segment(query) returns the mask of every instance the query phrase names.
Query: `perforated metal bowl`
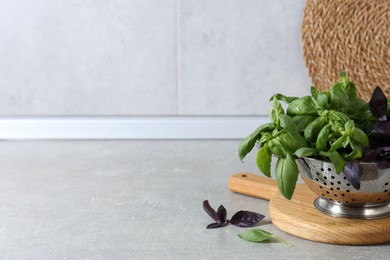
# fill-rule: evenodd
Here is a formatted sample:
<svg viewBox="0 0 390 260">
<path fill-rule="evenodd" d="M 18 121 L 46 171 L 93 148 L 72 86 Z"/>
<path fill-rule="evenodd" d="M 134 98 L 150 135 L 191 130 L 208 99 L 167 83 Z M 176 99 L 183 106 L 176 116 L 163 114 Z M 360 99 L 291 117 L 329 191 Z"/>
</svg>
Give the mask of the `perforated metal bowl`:
<svg viewBox="0 0 390 260">
<path fill-rule="evenodd" d="M 319 160 L 311 158 L 296 159 L 300 171 L 301 177 L 310 189 L 319 196 L 314 202 L 314 206 L 321 211 L 327 214 L 338 217 L 343 217 L 367 219 L 390 216 L 390 168 L 386 169 L 379 169 L 375 163 L 361 163 L 363 170 L 360 189 L 356 190 L 347 180 L 343 172 L 339 174 L 336 173 L 334 165 L 328 161 Z"/>
</svg>

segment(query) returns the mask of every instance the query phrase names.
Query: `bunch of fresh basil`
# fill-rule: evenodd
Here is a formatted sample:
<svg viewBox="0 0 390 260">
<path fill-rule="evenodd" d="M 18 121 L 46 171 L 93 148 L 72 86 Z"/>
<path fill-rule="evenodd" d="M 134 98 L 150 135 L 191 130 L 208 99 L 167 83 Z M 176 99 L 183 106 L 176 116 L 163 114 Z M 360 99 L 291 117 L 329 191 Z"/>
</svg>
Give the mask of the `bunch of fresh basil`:
<svg viewBox="0 0 390 260">
<path fill-rule="evenodd" d="M 259 147 L 256 160 L 258 168 L 266 176 L 271 177 L 271 165 L 272 155 L 277 157 L 275 175 L 279 190 L 285 198 L 291 199 L 297 180 L 299 172 L 295 159 L 303 157 L 313 157 L 328 158 L 335 166 L 337 174 L 343 170 L 353 186 L 353 178 L 359 175 L 361 170 L 358 161 L 362 156 L 362 149 L 370 144 L 365 130 L 371 127 L 377 122 L 377 118 L 372 115 L 368 103 L 357 96 L 355 85 L 347 77 L 342 71 L 339 81 L 328 91 L 322 92 L 311 86 L 311 95 L 302 97 L 289 97 L 281 94 L 277 94 L 271 97 L 272 106 L 270 110 L 270 116 L 271 122 L 258 127 L 255 131 L 242 141 L 239 147 L 239 155 L 241 162 L 257 143 Z M 286 103 L 287 107 L 284 109 L 281 102 Z M 360 181 L 355 185 L 357 189 Z"/>
</svg>

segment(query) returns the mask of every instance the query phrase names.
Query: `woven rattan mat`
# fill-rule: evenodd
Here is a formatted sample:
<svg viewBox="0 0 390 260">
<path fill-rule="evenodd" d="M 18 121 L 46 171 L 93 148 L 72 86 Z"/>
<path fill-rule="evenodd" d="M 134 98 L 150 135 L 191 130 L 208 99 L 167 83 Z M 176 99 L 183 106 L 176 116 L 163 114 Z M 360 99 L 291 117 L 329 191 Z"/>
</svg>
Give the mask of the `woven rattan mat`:
<svg viewBox="0 0 390 260">
<path fill-rule="evenodd" d="M 389 97 L 390 93 L 390 0 L 307 0 L 305 8 L 301 31 L 304 60 L 313 84 L 322 90 L 327 90 L 338 78 L 339 73 L 344 70 L 350 75 L 358 90 L 358 95 L 367 100 L 376 86 L 380 86 Z"/>
</svg>

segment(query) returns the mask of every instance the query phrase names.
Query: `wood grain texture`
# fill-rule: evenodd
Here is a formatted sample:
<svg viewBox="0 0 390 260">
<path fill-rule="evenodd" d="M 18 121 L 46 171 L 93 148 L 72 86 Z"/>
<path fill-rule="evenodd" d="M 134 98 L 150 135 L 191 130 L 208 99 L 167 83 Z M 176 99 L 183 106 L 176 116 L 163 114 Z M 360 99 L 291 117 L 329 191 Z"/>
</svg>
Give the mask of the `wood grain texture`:
<svg viewBox="0 0 390 260">
<path fill-rule="evenodd" d="M 271 183 L 270 179 L 247 173 L 233 175 L 229 181 L 229 188 L 233 191 L 244 194 L 265 199 L 270 199 L 269 208 L 270 217 L 274 225 L 285 232 L 298 237 L 314 241 L 333 244 L 362 245 L 390 243 L 390 217 L 376 219 L 366 220 L 332 217 L 318 211 L 313 205 L 316 195 L 304 184 L 298 184 L 292 200 L 287 200 L 279 193 L 272 189 L 272 184 L 276 189 L 276 182 Z M 270 194 L 274 191 L 274 197 Z M 240 178 L 245 180 L 239 181 Z"/>
<path fill-rule="evenodd" d="M 229 189 L 237 193 L 243 194 L 263 199 L 269 200 L 275 196 L 278 191 L 277 185 L 275 180 L 271 178 L 262 177 L 258 175 L 256 175 L 249 173 L 239 173 L 230 177 L 228 184 Z"/>
</svg>

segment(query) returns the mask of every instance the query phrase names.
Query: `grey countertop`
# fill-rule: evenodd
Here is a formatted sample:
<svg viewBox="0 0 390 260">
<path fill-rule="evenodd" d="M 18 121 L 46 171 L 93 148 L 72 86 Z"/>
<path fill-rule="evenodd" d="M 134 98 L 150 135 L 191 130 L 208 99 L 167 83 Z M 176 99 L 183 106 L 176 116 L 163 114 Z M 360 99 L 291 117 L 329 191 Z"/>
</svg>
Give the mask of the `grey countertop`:
<svg viewBox="0 0 390 260">
<path fill-rule="evenodd" d="M 7 259 L 389 259 L 390 245 L 358 246 L 341 246 L 318 243 L 297 238 L 281 231 L 271 224 L 268 215 L 268 201 L 233 193 L 227 187 L 227 181 L 232 174 L 244 171 L 257 172 L 252 153 L 243 165 L 237 157 L 238 141 L 153 141 L 139 140 L 135 141 L 2 141 L 0 152 L 0 195 L 0 259 Z M 293 244 L 292 248 L 277 242 L 258 244 L 240 240 L 237 235 L 247 230 L 230 225 L 219 229 L 209 230 L 205 228 L 212 220 L 202 209 L 202 202 L 207 198 L 212 206 L 216 207 L 222 204 L 227 208 L 229 217 L 238 210 L 249 210 L 258 212 L 267 216 L 258 227 L 269 231 Z"/>
</svg>

